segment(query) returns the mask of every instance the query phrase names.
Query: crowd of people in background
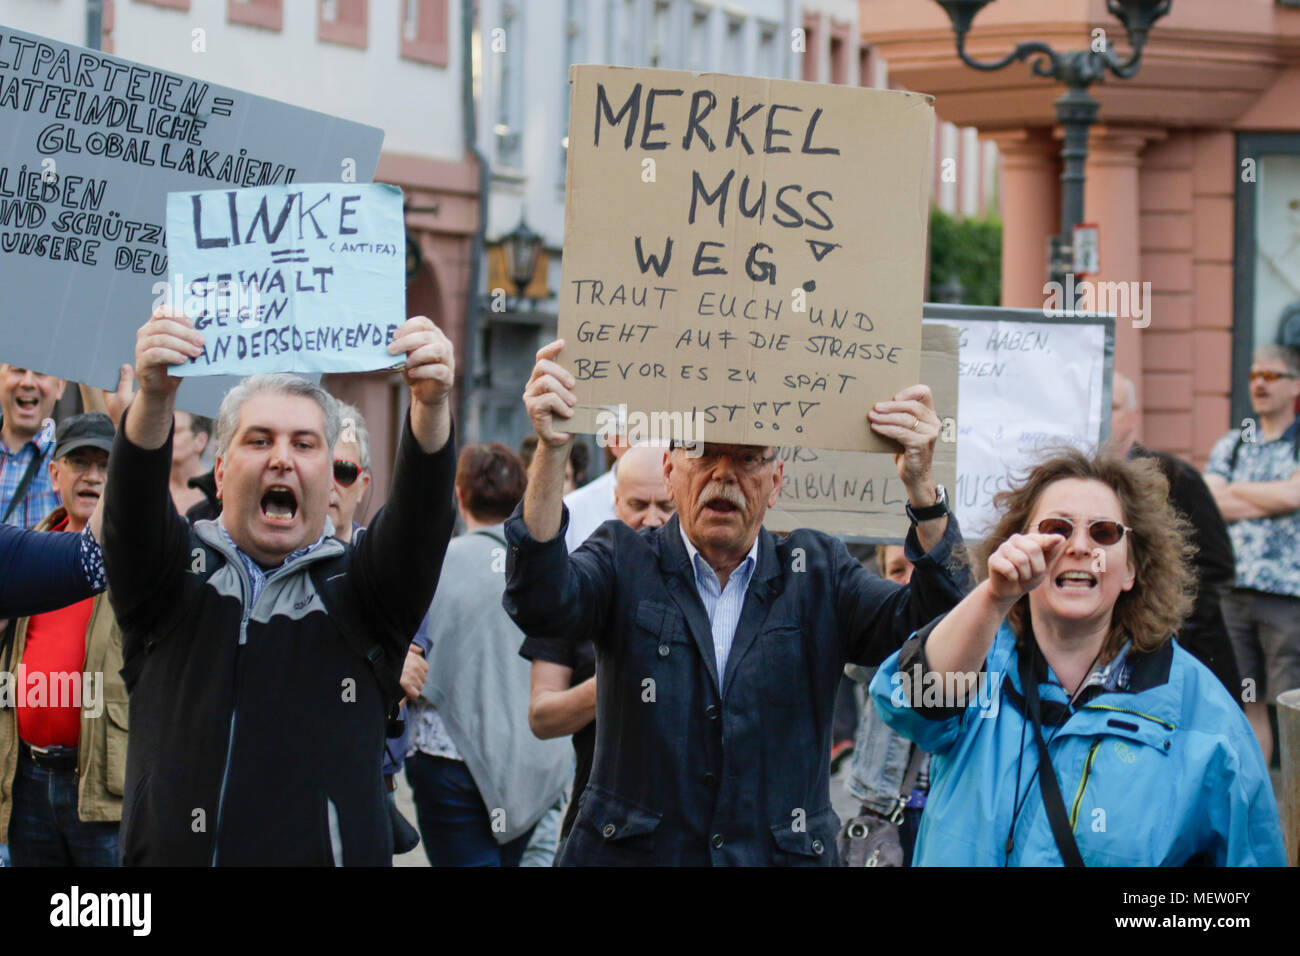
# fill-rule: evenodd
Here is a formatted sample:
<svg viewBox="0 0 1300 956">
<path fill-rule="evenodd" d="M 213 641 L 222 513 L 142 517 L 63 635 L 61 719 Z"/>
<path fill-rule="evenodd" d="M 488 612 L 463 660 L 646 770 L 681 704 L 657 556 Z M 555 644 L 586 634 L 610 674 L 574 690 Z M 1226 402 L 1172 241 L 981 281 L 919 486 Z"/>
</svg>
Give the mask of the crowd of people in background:
<svg viewBox="0 0 1300 956">
<path fill-rule="evenodd" d="M 449 340 L 426 318 L 409 319 L 390 345 L 410 392 L 389 489 L 375 488 L 369 429 L 360 411 L 295 375 L 256 375 L 230 390 L 213 420 L 180 409 L 170 367 L 198 353 L 203 337 L 182 314 L 162 311 L 145 322 L 117 392 L 79 387 L 84 412 L 52 422 L 65 381 L 0 364 L 0 668 L 9 677 L 0 711 L 0 834 L 12 865 L 221 864 L 385 865 L 420 844 L 431 866 L 604 865 L 1048 865 L 1281 864 L 1284 858 L 1268 764 L 1273 751 L 1268 705 L 1300 682 L 1300 422 L 1300 358 L 1288 349 L 1261 349 L 1250 374 L 1257 433 L 1230 432 L 1215 446 L 1203 476 L 1188 463 L 1140 444 L 1137 386 L 1117 372 L 1109 446 L 1049 454 L 996 500 L 1001 520 L 980 548 L 968 550 L 930 466 L 940 424 L 922 384 L 864 410 L 867 426 L 896 444 L 910 527 L 904 544 L 873 547 L 806 529 L 778 537 L 762 527 L 784 475 L 776 449 L 727 443 L 690 446 L 608 442 L 604 472 L 590 481 L 588 446 L 563 430 L 575 401 L 559 341 L 542 349 L 523 396 L 534 431 L 516 453 L 501 443 L 457 445 L 449 407 L 456 362 Z M 830 775 L 846 765 L 844 785 L 861 809 L 842 824 L 830 805 Z M 394 797 L 404 773 L 416 817 L 407 821 Z M 366 526 L 359 520 L 378 491 L 386 503 Z"/>
</svg>

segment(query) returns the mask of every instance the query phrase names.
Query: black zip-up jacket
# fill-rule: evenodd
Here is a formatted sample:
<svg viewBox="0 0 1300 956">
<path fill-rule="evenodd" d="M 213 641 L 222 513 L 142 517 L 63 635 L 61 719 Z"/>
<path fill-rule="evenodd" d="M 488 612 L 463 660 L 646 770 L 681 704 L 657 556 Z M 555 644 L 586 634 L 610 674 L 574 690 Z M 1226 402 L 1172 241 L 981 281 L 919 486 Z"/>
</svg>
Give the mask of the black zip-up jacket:
<svg viewBox="0 0 1300 956">
<path fill-rule="evenodd" d="M 273 571 L 254 604 L 246 568 L 212 521 L 190 527 L 175 510 L 168 488 L 172 440 L 155 451 L 140 449 L 118 430 L 107 482 L 103 548 L 112 604 L 123 633 L 124 676 L 130 695 L 131 742 L 128 752 L 121 839 L 127 865 L 391 865 L 391 831 L 381 773 L 386 717 L 380 674 L 396 683 L 409 641 L 431 602 L 453 526 L 454 441 L 432 455 L 421 452 L 408 423 L 404 426 L 389 502 L 354 549 L 335 538 Z M 363 621 L 381 659 L 373 668 L 339 627 L 342 620 Z M 328 614 L 310 568 L 330 560 L 322 580 L 333 608 L 346 613 Z"/>
</svg>

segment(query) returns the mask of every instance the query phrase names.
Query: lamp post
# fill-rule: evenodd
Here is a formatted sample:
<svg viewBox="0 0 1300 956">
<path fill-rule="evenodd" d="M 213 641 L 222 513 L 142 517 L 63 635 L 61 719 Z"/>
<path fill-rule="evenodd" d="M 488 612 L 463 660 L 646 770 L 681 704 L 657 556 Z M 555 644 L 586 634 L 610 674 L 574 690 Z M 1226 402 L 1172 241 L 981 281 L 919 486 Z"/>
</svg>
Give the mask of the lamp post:
<svg viewBox="0 0 1300 956">
<path fill-rule="evenodd" d="M 1031 60 L 1032 73 L 1064 83 L 1067 91 L 1055 100 L 1056 120 L 1063 127 L 1061 217 L 1060 233 L 1051 240 L 1049 256 L 1049 278 L 1064 288 L 1066 274 L 1072 271 L 1072 236 L 1074 227 L 1083 221 L 1084 211 L 1085 166 L 1090 128 L 1097 120 L 1099 104 L 1088 92 L 1089 86 L 1103 78 L 1108 70 L 1120 78 L 1130 78 L 1138 72 L 1148 33 L 1157 19 L 1169 12 L 1172 0 L 1107 0 L 1107 10 L 1124 25 L 1132 51 L 1127 60 L 1119 60 L 1109 43 L 1102 42 L 1101 48 L 1058 52 L 1045 43 L 1034 41 L 1022 43 L 1000 60 L 985 63 L 969 57 L 965 50 L 965 39 L 976 13 L 993 0 L 936 0 L 949 16 L 956 39 L 956 50 L 962 62 L 975 69 L 994 71 L 1018 61 Z"/>
<path fill-rule="evenodd" d="M 543 243 L 543 238 L 531 230 L 521 217 L 519 225 L 502 239 L 502 244 L 507 272 L 516 289 L 517 296 L 523 297 L 527 286 L 532 282 Z"/>
</svg>

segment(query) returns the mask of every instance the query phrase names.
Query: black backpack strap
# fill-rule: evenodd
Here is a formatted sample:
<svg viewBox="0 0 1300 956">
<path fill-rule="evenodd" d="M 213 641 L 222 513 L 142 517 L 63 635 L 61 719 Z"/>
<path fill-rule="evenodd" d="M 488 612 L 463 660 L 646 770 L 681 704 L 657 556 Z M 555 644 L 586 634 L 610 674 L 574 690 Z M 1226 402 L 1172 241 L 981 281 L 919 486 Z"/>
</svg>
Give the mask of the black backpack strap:
<svg viewBox="0 0 1300 956">
<path fill-rule="evenodd" d="M 1239 436 L 1230 455 L 1229 464 L 1229 474 L 1230 478 L 1234 475 L 1240 449 L 1245 439 Z M 1294 462 L 1300 462 L 1300 425 L 1293 425 L 1292 454 Z"/>
<path fill-rule="evenodd" d="M 1059 785 L 1042 732 L 1038 683 L 1034 674 L 1033 659 L 1039 652 L 1036 642 L 1031 639 L 1019 656 L 1019 674 L 1031 720 L 1039 759 L 1038 775 L 1041 793 L 1055 843 L 1067 868 L 1085 866 L 1069 823 L 1062 794 Z"/>
<path fill-rule="evenodd" d="M 44 455 L 39 453 L 39 449 L 33 457 L 22 477 L 3 515 L 0 519 L 0 524 L 7 523 L 18 505 L 23 502 L 29 488 L 44 460 Z"/>
<path fill-rule="evenodd" d="M 309 574 L 326 610 L 351 649 L 364 659 L 372 671 L 380 689 L 386 713 L 391 715 L 405 695 L 400 683 L 400 664 L 395 669 L 384 648 L 372 635 L 373 624 L 362 619 L 350 602 L 343 600 L 340 591 L 341 581 L 350 568 L 350 555 L 343 555 L 336 558 L 316 562 L 309 567 Z"/>
<path fill-rule="evenodd" d="M 480 529 L 472 533 L 485 536 L 497 542 L 504 547 L 508 547 L 507 541 L 501 536 L 483 529 Z"/>
</svg>

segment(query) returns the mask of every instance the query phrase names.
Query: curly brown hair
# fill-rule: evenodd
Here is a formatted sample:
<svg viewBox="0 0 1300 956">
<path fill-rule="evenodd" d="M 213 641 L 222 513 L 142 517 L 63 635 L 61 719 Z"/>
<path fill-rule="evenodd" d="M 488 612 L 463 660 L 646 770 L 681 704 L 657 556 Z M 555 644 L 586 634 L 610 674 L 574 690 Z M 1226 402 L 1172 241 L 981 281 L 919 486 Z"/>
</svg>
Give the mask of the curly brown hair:
<svg viewBox="0 0 1300 956">
<path fill-rule="evenodd" d="M 1122 459 L 1104 452 L 1092 456 L 1072 448 L 1055 451 L 1011 488 L 996 495 L 992 501 L 1002 516 L 978 550 L 975 566 L 981 577 L 986 576 L 988 560 L 997 548 L 1013 534 L 1025 533 L 1042 492 L 1054 482 L 1072 478 L 1099 482 L 1114 491 L 1120 501 L 1124 524 L 1130 527 L 1129 546 L 1136 572 L 1133 589 L 1120 594 L 1113 609 L 1110 632 L 1102 651 L 1102 660 L 1111 660 L 1126 640 L 1131 637 L 1136 652 L 1149 653 L 1159 648 L 1176 632 L 1193 607 L 1196 584 L 1191 562 L 1196 550 L 1190 539 L 1190 525 L 1169 503 L 1169 485 L 1155 458 Z M 1016 636 L 1024 636 L 1028 602 L 1026 595 L 1015 604 L 1008 617 Z"/>
</svg>

